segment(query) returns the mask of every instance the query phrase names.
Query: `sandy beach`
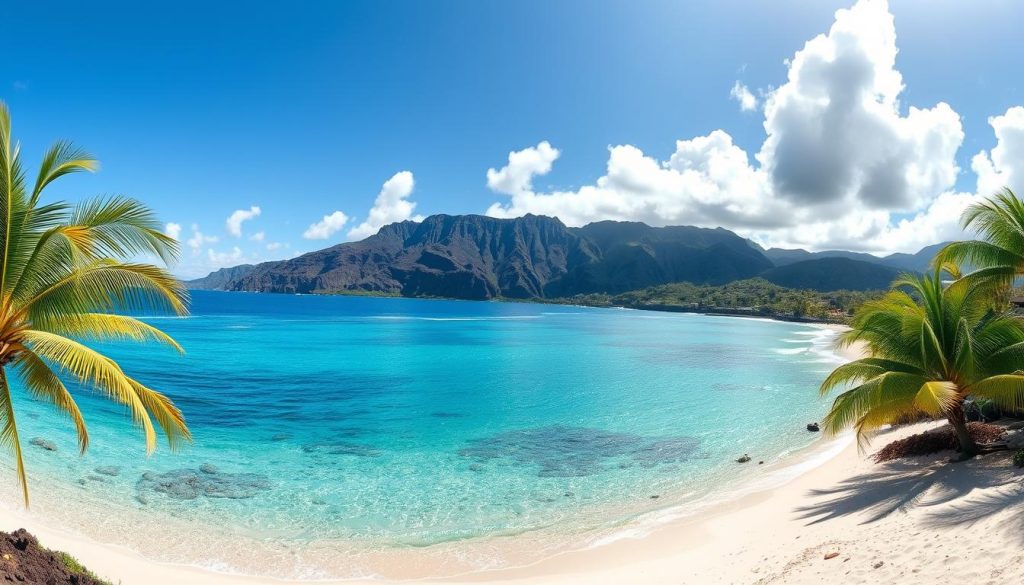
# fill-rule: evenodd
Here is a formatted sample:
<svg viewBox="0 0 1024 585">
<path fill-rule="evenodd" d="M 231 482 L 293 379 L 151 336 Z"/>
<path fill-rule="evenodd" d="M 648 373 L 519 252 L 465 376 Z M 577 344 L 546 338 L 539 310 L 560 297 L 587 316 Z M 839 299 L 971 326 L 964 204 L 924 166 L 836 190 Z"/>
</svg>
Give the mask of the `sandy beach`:
<svg viewBox="0 0 1024 585">
<path fill-rule="evenodd" d="M 422 575 L 409 581 L 436 583 L 593 583 L 808 584 L 840 579 L 845 583 L 938 583 L 955 578 L 976 583 L 1003 583 L 1024 580 L 1024 550 L 1019 548 L 1019 523 L 1024 515 L 1024 473 L 1012 466 L 1010 453 L 995 453 L 961 464 L 948 464 L 948 453 L 910 460 L 876 464 L 867 456 L 893 440 L 928 429 L 939 423 L 926 423 L 879 432 L 867 452 L 859 452 L 851 436 L 823 438 L 781 465 L 751 470 L 745 495 L 710 507 L 695 515 L 665 513 L 624 528 L 616 537 L 588 549 L 562 553 L 528 566 L 467 574 L 432 580 L 427 568 L 403 567 L 399 574 Z M 44 546 L 71 553 L 97 574 L 115 583 L 180 584 L 287 583 L 282 580 L 219 573 L 189 566 L 158 563 L 127 549 L 108 545 L 56 529 L 27 511 L 9 511 L 2 528 L 9 531 L 23 526 L 36 535 Z M 844 359 L 857 359 L 861 349 L 855 346 L 841 351 Z M 338 583 L 384 582 L 349 580 Z"/>
<path fill-rule="evenodd" d="M 841 579 L 843 583 L 905 583 L 930 584 L 955 579 L 978 583 L 1018 582 L 1024 578 L 1024 549 L 1020 549 L 1019 523 L 1024 516 L 1023 474 L 1011 465 L 1009 453 L 992 454 L 961 464 L 947 464 L 948 454 L 875 465 L 846 437 L 818 447 L 840 450 L 837 455 L 776 489 L 754 493 L 694 517 L 677 519 L 598 547 L 560 555 L 528 567 L 470 574 L 446 581 L 418 580 L 435 583 L 594 583 L 809 584 Z M 54 530 L 24 513 L 5 519 L 3 529 L 24 527 L 36 534 L 45 546 L 65 550 L 114 583 L 179 584 L 285 583 L 277 580 L 228 575 L 182 566 L 156 563 L 127 550 L 105 545 Z M 877 447 L 935 424 L 929 423 L 882 432 L 872 444 Z"/>
</svg>

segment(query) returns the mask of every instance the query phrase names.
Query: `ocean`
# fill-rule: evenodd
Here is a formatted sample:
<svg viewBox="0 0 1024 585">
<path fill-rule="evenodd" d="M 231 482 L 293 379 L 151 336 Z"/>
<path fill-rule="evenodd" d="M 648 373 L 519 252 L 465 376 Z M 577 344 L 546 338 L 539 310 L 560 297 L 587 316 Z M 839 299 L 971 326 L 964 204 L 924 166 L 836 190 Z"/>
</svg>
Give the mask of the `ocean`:
<svg viewBox="0 0 1024 585">
<path fill-rule="evenodd" d="M 171 397 L 183 409 L 195 443 L 173 454 L 164 445 L 150 458 L 124 409 L 80 389 L 76 391 L 93 439 L 87 455 L 78 456 L 71 423 L 19 392 L 16 405 L 34 499 L 32 512 L 92 538 L 125 546 L 161 560 L 284 577 L 346 577 L 386 573 L 389 552 L 418 551 L 450 570 L 493 567 L 596 541 L 653 514 L 693 509 L 727 496 L 818 439 L 804 427 L 822 416 L 828 404 L 816 394 L 821 380 L 840 360 L 829 351 L 834 332 L 809 325 L 753 319 L 521 303 L 256 294 L 194 291 L 190 317 L 146 317 L 184 345 L 185 356 L 156 345 L 106 344 L 100 347 L 134 377 Z M 493 543 L 523 535 L 538 546 L 504 556 Z M 17 504 L 15 478 L 11 470 L 0 478 L 9 507 Z M 53 443 L 55 452 L 28 443 L 35 437 Z"/>
</svg>

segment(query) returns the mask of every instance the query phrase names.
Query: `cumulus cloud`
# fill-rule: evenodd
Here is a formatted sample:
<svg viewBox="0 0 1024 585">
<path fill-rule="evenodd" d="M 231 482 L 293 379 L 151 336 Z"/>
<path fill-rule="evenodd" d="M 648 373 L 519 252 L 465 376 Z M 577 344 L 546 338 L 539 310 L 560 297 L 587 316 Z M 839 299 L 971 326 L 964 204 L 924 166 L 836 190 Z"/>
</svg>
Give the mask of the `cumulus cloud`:
<svg viewBox="0 0 1024 585">
<path fill-rule="evenodd" d="M 741 111 L 747 112 L 756 110 L 758 105 L 758 98 L 750 91 L 748 87 L 737 80 L 732 88 L 730 92 L 730 97 L 737 101 L 740 107 Z"/>
<path fill-rule="evenodd" d="M 261 210 L 259 206 L 252 206 L 247 210 L 241 209 L 233 212 L 226 220 L 226 228 L 229 234 L 235 237 L 242 237 L 242 226 L 243 222 L 250 220 L 261 215 Z"/>
<path fill-rule="evenodd" d="M 420 221 L 424 218 L 419 215 L 413 216 L 416 204 L 408 199 L 414 189 L 415 184 L 413 174 L 408 171 L 402 171 L 397 173 L 384 183 L 365 221 L 348 232 L 348 238 L 354 240 L 361 239 L 375 234 L 384 225 L 407 220 Z"/>
<path fill-rule="evenodd" d="M 181 225 L 173 222 L 169 222 L 165 225 L 164 234 L 176 240 L 180 240 L 180 237 L 182 229 Z"/>
<path fill-rule="evenodd" d="M 955 157 L 964 137 L 959 115 L 943 102 L 927 108 L 911 106 L 902 114 L 899 99 L 904 87 L 901 74 L 894 68 L 897 51 L 895 23 L 884 0 L 862 0 L 851 8 L 837 11 L 831 30 L 810 40 L 789 59 L 786 82 L 766 95 L 763 103 L 765 139 L 753 158 L 723 130 L 676 142 L 676 149 L 665 158 L 652 156 L 631 145 L 610 146 L 605 173 L 594 182 L 572 190 L 536 192 L 531 179 L 549 172 L 560 151 L 545 143 L 510 154 L 507 167 L 487 171 L 488 187 L 510 199 L 490 205 L 489 216 L 513 217 L 531 213 L 557 216 L 571 226 L 603 219 L 640 220 L 654 225 L 685 224 L 726 227 L 763 242 L 815 248 L 839 246 L 875 251 L 908 249 L 920 240 L 919 234 L 947 235 L 970 196 L 952 192 L 959 171 Z M 1011 169 L 1009 159 L 1024 160 L 1011 145 L 975 159 L 976 165 Z M 992 119 L 1001 144 L 1010 144 L 1019 121 L 1016 115 Z M 736 84 L 732 95 L 744 107 L 744 85 Z M 1013 179 L 1002 175 L 995 182 Z"/>
<path fill-rule="evenodd" d="M 551 171 L 552 164 L 561 154 L 559 150 L 552 147 L 548 141 L 542 141 L 538 145 L 509 153 L 507 165 L 499 170 L 492 168 L 487 171 L 487 185 L 492 191 L 513 196 L 529 192 L 532 188 L 532 180 L 534 176 L 544 175 Z"/>
<path fill-rule="evenodd" d="M 973 157 L 971 167 L 978 177 L 978 191 L 982 194 L 992 194 L 1006 185 L 1019 194 L 1024 194 L 1024 107 L 1014 106 L 1001 115 L 990 117 L 988 121 L 995 133 L 998 143 L 990 152 L 982 151 Z"/>
<path fill-rule="evenodd" d="M 252 234 L 249 238 L 251 241 L 260 242 L 264 241 L 265 237 L 265 232 L 262 231 Z"/>
<path fill-rule="evenodd" d="M 266 249 L 269 251 L 275 251 L 281 248 L 282 244 L 279 242 L 271 242 L 266 245 Z"/>
<path fill-rule="evenodd" d="M 335 233 L 342 229 L 349 219 L 347 215 L 340 211 L 336 211 L 332 213 L 324 216 L 321 221 L 311 224 L 302 235 L 306 239 L 327 239 Z"/>
<path fill-rule="evenodd" d="M 234 246 L 229 252 L 217 252 L 212 249 L 207 250 L 209 262 L 213 269 L 229 266 L 237 265 L 243 258 L 243 254 L 241 250 L 238 246 Z"/>
<path fill-rule="evenodd" d="M 192 236 L 188 239 L 186 243 L 193 251 L 193 255 L 197 255 L 205 244 L 214 243 L 218 242 L 219 238 L 215 236 L 209 236 L 202 233 L 198 225 L 195 223 L 191 225 Z"/>
</svg>

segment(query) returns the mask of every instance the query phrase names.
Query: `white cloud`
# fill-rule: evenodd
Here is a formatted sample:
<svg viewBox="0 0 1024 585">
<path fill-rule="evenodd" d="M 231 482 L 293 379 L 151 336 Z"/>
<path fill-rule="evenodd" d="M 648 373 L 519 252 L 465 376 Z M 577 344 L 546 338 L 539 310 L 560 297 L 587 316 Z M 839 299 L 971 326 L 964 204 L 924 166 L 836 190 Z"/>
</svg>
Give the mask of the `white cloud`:
<svg viewBox="0 0 1024 585">
<path fill-rule="evenodd" d="M 997 144 L 990 152 L 982 151 L 972 158 L 972 170 L 978 175 L 978 190 L 980 194 L 989 195 L 1007 186 L 1020 195 L 1024 195 L 1024 107 L 1016 106 L 1010 108 L 1002 115 L 990 117 L 988 121 L 993 128 L 997 139 Z"/>
<path fill-rule="evenodd" d="M 684 224 L 727 227 L 763 242 L 818 248 L 838 246 L 875 251 L 913 248 L 925 234 L 948 235 L 969 195 L 952 192 L 959 170 L 954 157 L 964 138 L 959 116 L 944 102 L 929 108 L 909 107 L 903 116 L 898 98 L 903 90 L 902 76 L 895 68 L 896 30 L 885 0 L 861 0 L 852 8 L 838 11 L 830 32 L 814 37 L 788 61 L 787 81 L 764 97 L 765 140 L 753 160 L 723 129 L 676 143 L 676 150 L 665 159 L 656 158 L 629 144 L 610 147 L 605 174 L 590 184 L 569 191 L 534 192 L 531 178 L 548 173 L 559 152 L 547 143 L 510 154 L 506 168 L 487 171 L 488 187 L 511 198 L 490 206 L 488 215 L 511 218 L 529 213 L 557 216 L 571 226 L 604 219 L 637 220 L 655 225 Z M 1012 146 L 975 161 L 982 166 L 986 160 L 1008 172 L 1009 159 L 1024 160 Z M 1003 144 L 1010 145 L 1010 130 L 1019 128 L 1015 113 L 1012 120 L 992 119 Z M 741 83 L 733 88 L 743 106 Z"/>
<path fill-rule="evenodd" d="M 559 150 L 554 148 L 546 141 L 542 141 L 536 146 L 517 151 L 510 152 L 508 156 L 508 164 L 498 171 L 492 168 L 487 171 L 487 186 L 495 192 L 514 196 L 518 194 L 529 192 L 532 188 L 532 180 L 534 176 L 544 175 L 551 171 L 552 164 L 561 154 Z"/>
<path fill-rule="evenodd" d="M 203 235 L 197 223 L 191 225 L 192 236 L 187 240 L 187 244 L 193 251 L 193 255 L 197 255 L 204 244 L 219 242 L 219 237 Z"/>
<path fill-rule="evenodd" d="M 269 251 L 274 251 L 280 249 L 283 245 L 279 242 L 271 242 L 266 245 L 266 249 Z"/>
<path fill-rule="evenodd" d="M 407 198 L 412 194 L 415 184 L 413 174 L 407 170 L 397 173 L 384 183 L 365 221 L 348 232 L 348 238 L 354 240 L 363 239 L 376 233 L 382 227 L 389 224 L 407 220 L 422 221 L 423 217 L 413 215 L 416 204 Z"/>
<path fill-rule="evenodd" d="M 182 229 L 182 225 L 172 222 L 168 222 L 165 226 L 164 234 L 176 240 L 180 240 L 180 237 Z"/>
<path fill-rule="evenodd" d="M 259 206 L 252 206 L 247 210 L 241 209 L 233 212 L 226 220 L 226 228 L 229 234 L 235 237 L 242 237 L 242 226 L 243 222 L 250 220 L 261 215 L 261 210 Z"/>
<path fill-rule="evenodd" d="M 732 88 L 730 92 L 730 97 L 736 100 L 740 107 L 741 111 L 747 112 L 756 110 L 758 106 L 758 98 L 750 91 L 748 87 L 737 80 Z"/>
<path fill-rule="evenodd" d="M 304 239 L 326 239 L 340 230 L 347 223 L 349 218 L 342 211 L 336 211 L 323 217 L 321 221 L 312 224 L 307 228 L 303 234 Z"/>
<path fill-rule="evenodd" d="M 253 234 L 249 237 L 249 240 L 257 242 L 262 242 L 265 238 L 265 232 L 261 231 Z"/>
<path fill-rule="evenodd" d="M 207 249 L 208 258 L 212 269 L 236 265 L 242 260 L 243 254 L 241 250 L 238 246 L 234 246 L 229 252 L 217 252 L 212 249 Z"/>
</svg>

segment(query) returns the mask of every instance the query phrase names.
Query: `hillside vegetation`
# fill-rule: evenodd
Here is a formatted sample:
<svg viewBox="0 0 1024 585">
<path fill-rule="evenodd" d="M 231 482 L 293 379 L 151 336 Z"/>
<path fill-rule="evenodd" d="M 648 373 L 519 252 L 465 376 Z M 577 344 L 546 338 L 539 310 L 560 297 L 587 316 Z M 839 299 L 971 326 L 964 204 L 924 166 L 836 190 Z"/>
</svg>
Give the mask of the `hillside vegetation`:
<svg viewBox="0 0 1024 585">
<path fill-rule="evenodd" d="M 883 291 L 848 291 L 820 292 L 782 287 L 761 278 L 753 278 L 717 286 L 675 283 L 656 286 L 614 295 L 606 294 L 577 295 L 559 300 L 559 302 L 602 307 L 613 306 L 654 310 L 734 314 L 800 320 L 824 321 L 842 323 L 866 300 L 880 297 Z"/>
</svg>

